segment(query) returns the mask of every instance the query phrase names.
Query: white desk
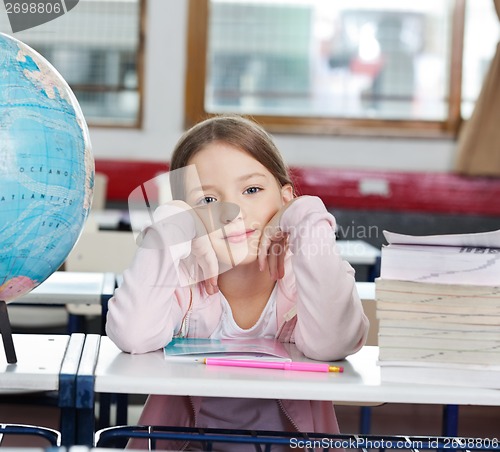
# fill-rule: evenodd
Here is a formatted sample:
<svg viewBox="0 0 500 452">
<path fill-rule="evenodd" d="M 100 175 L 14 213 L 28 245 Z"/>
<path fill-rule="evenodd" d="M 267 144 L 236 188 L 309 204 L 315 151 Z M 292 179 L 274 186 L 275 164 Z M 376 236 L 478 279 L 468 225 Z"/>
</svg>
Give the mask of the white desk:
<svg viewBox="0 0 500 452">
<path fill-rule="evenodd" d="M 17 364 L 7 364 L 2 346 L 0 346 L 0 396 L 29 391 L 58 391 L 58 405 L 63 411 L 61 415 L 61 433 L 63 445 L 69 445 L 74 443 L 76 427 L 76 411 L 75 407 L 76 393 L 76 377 L 85 338 L 83 334 L 61 335 L 13 334 L 13 340 L 17 358 Z"/>
<path fill-rule="evenodd" d="M 140 231 L 147 225 L 151 224 L 151 215 L 149 211 L 145 210 L 135 210 L 133 213 L 133 219 L 129 218 L 131 217 L 129 210 L 109 209 L 91 212 L 90 217 L 96 222 L 98 229 L 105 230 L 118 230 L 121 224 L 124 227 L 128 227 L 136 232 Z"/>
<path fill-rule="evenodd" d="M 374 302 L 376 299 L 375 283 L 373 282 L 356 282 L 356 287 L 361 300 L 364 302 L 366 301 L 369 302 Z"/>
<path fill-rule="evenodd" d="M 76 304 L 101 304 L 102 296 L 109 293 L 111 296 L 115 282 L 113 273 L 87 272 L 73 272 L 57 271 L 47 278 L 44 282 L 27 294 L 15 301 L 15 304 L 31 304 L 35 303 L 64 305 L 69 303 Z"/>
<path fill-rule="evenodd" d="M 377 248 L 362 240 L 337 240 L 336 242 L 340 255 L 352 265 L 367 265 L 371 266 L 376 264 L 381 253 L 380 249 Z"/>
<path fill-rule="evenodd" d="M 40 319 L 45 324 L 51 325 L 50 321 L 54 321 L 54 314 L 41 305 L 63 306 L 71 305 L 71 314 L 68 325 L 68 333 L 80 331 L 77 315 L 83 315 L 87 313 L 86 305 L 100 305 L 103 322 L 107 309 L 107 303 L 113 294 L 116 282 L 114 273 L 90 272 L 73 272 L 57 271 L 50 276 L 42 283 L 29 293 L 18 299 L 8 309 L 12 325 L 39 326 Z M 25 312 L 27 308 L 15 305 L 36 305 L 29 312 Z M 67 315 L 64 310 L 64 324 L 67 320 Z M 104 324 L 101 331 L 104 332 Z"/>
<path fill-rule="evenodd" d="M 69 341 L 69 336 L 63 335 L 22 335 L 14 334 L 13 339 L 18 361 L 16 364 L 7 364 L 2 346 L 0 346 L 0 391 L 4 393 L 10 391 L 28 390 L 41 391 L 48 391 L 57 390 L 59 386 L 59 378 L 61 367 L 65 357 Z M 78 363 L 80 355 L 78 354 Z"/>
<path fill-rule="evenodd" d="M 89 215 L 89 219 L 92 219 L 97 225 L 98 229 L 109 230 L 116 230 L 120 222 L 124 219 L 125 215 L 125 211 L 118 209 L 106 209 L 104 210 L 95 210 L 91 211 Z"/>
<path fill-rule="evenodd" d="M 465 388 L 457 387 L 405 384 L 380 382 L 380 370 L 376 363 L 378 355 L 378 347 L 365 347 L 359 352 L 340 362 L 346 369 L 343 374 L 327 373 L 296 372 L 262 369 L 210 367 L 195 363 L 173 363 L 164 361 L 162 350 L 146 354 L 134 355 L 123 353 L 106 337 L 102 337 L 95 372 L 95 392 L 103 392 L 231 397 L 301 399 L 312 400 L 329 400 L 343 402 L 445 404 L 486 405 L 500 405 L 500 391 L 489 389 Z M 290 346 L 291 353 L 297 353 L 294 346 Z"/>
</svg>

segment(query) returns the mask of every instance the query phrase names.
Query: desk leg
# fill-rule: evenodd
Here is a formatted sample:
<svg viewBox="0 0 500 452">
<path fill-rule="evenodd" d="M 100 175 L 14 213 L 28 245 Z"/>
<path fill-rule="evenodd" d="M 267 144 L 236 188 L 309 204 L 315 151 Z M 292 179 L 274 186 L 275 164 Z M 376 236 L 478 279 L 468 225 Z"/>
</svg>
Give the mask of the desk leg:
<svg viewBox="0 0 500 452">
<path fill-rule="evenodd" d="M 114 402 L 116 405 L 116 420 L 115 425 L 127 425 L 128 421 L 128 394 L 121 394 L 101 393 L 99 396 L 99 429 L 106 428 L 111 426 L 111 419 L 110 414 L 111 410 L 111 406 Z"/>
<path fill-rule="evenodd" d="M 101 296 L 101 326 L 100 324 L 101 331 L 101 335 L 104 336 L 106 335 L 106 323 L 108 308 L 108 304 L 109 298 L 107 297 Z"/>
<path fill-rule="evenodd" d="M 459 409 L 458 405 L 447 405 L 443 407 L 443 421 L 442 432 L 443 436 L 448 437 L 454 437 L 458 436 L 458 421 Z"/>
<path fill-rule="evenodd" d="M 80 315 L 69 314 L 68 323 L 68 334 L 79 333 L 83 333 L 85 330 L 84 317 Z"/>
<path fill-rule="evenodd" d="M 371 407 L 366 406 L 362 406 L 360 409 L 360 433 L 363 434 L 369 434 L 371 429 Z"/>
<path fill-rule="evenodd" d="M 112 297 L 117 286 L 117 276 L 113 273 L 108 272 L 104 274 L 104 279 L 101 296 L 101 335 L 105 336 L 106 334 L 105 328 L 108 308 L 108 300 Z"/>
<path fill-rule="evenodd" d="M 117 425 L 127 425 L 128 421 L 128 394 L 117 394 L 116 396 L 117 414 Z"/>
<path fill-rule="evenodd" d="M 84 343 L 85 338 L 83 334 L 72 334 L 69 341 L 59 375 L 59 395 L 58 404 L 61 410 L 60 421 L 60 426 L 62 445 L 68 447 L 75 444 L 77 420 L 76 415 L 76 378 Z"/>
<path fill-rule="evenodd" d="M 76 425 L 77 421 L 74 407 L 60 407 L 60 421 L 61 443 L 62 446 L 68 447 L 72 446 L 75 442 L 76 434 Z"/>
<path fill-rule="evenodd" d="M 98 418 L 99 420 L 98 429 L 102 429 L 105 428 L 110 427 L 111 395 L 110 393 L 99 393 L 99 414 Z"/>
<path fill-rule="evenodd" d="M 13 364 L 17 363 L 17 358 L 13 341 L 12 335 L 12 331 L 8 315 L 7 306 L 6 302 L 0 299 L 0 332 L 2 337 L 6 359 L 8 364 Z"/>
<path fill-rule="evenodd" d="M 75 444 L 92 447 L 95 428 L 94 405 L 94 398 L 95 368 L 97 361 L 100 343 L 100 335 L 88 334 L 85 339 L 85 342 L 76 378 L 76 407 L 77 425 L 76 440 Z"/>
<path fill-rule="evenodd" d="M 93 443 L 93 433 L 95 428 L 94 408 L 79 408 L 77 418 L 77 432 L 76 439 L 75 443 L 79 445 L 84 445 L 88 447 L 92 447 Z"/>
</svg>

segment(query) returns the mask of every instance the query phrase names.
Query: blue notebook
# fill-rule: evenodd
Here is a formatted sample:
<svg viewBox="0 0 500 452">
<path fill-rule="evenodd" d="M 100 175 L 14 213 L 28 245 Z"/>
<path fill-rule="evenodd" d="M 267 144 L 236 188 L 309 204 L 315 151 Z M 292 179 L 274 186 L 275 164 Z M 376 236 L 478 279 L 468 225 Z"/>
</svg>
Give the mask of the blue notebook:
<svg viewBox="0 0 500 452">
<path fill-rule="evenodd" d="M 197 338 L 174 338 L 171 342 L 164 347 L 164 353 L 165 359 L 183 361 L 202 361 L 204 357 L 215 356 L 230 359 L 261 359 L 277 361 L 291 361 L 291 358 L 282 343 L 273 339 L 258 338 L 252 339 L 224 339 L 220 340 Z"/>
</svg>

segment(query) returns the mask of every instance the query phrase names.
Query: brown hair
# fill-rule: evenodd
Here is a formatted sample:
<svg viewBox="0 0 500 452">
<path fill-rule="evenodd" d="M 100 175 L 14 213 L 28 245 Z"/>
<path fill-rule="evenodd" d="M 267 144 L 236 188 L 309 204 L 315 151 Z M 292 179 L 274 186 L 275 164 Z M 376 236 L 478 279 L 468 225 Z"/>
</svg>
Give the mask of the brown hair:
<svg viewBox="0 0 500 452">
<path fill-rule="evenodd" d="M 280 152 L 267 132 L 255 122 L 240 116 L 215 116 L 198 123 L 183 134 L 177 143 L 173 153 L 170 165 L 171 171 L 187 166 L 190 159 L 207 145 L 218 141 L 226 143 L 238 148 L 249 154 L 265 167 L 276 179 L 281 187 L 287 184 L 294 186 Z"/>
</svg>

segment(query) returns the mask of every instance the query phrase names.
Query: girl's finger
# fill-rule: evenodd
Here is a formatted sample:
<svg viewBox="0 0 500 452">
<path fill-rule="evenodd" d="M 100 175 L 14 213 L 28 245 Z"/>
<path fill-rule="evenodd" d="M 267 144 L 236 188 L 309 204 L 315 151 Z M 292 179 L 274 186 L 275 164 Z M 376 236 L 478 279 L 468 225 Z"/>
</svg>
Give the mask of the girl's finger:
<svg viewBox="0 0 500 452">
<path fill-rule="evenodd" d="M 258 255 L 259 271 L 263 271 L 265 267 L 265 263 L 268 257 L 268 251 L 271 243 L 270 232 L 268 225 L 264 229 L 261 235 L 258 250 Z"/>
<path fill-rule="evenodd" d="M 280 242 L 280 246 L 281 248 L 280 253 L 277 257 L 277 279 L 282 279 L 284 276 L 285 271 L 284 270 L 284 264 L 286 253 L 286 239 L 282 239 Z"/>
<path fill-rule="evenodd" d="M 203 280 L 207 283 L 211 285 L 215 289 L 217 289 L 218 263 L 214 252 L 212 251 L 207 253 L 199 259 L 199 263 L 198 264 L 201 268 L 203 276 Z"/>
<path fill-rule="evenodd" d="M 274 248 L 272 245 L 268 252 L 268 255 L 267 260 L 269 272 L 272 279 L 275 280 L 277 279 L 277 257 L 274 253 Z"/>
<path fill-rule="evenodd" d="M 197 268 L 200 270 L 200 274 L 196 282 L 200 282 L 203 281 L 208 293 L 212 294 L 218 291 L 217 283 L 219 268 L 217 257 L 211 245 L 210 239 L 206 236 L 196 239 L 192 249 L 192 251 L 195 256 Z"/>
<path fill-rule="evenodd" d="M 272 270 L 271 276 L 276 280 L 281 279 L 284 275 L 284 261 L 286 250 L 286 239 L 282 239 L 273 243 L 269 251 L 269 257 L 268 261 L 270 266 Z"/>
<path fill-rule="evenodd" d="M 258 250 L 258 257 L 259 267 L 260 271 L 263 271 L 265 267 L 265 263 L 268 257 L 270 250 L 274 243 L 279 242 L 283 237 L 283 233 L 279 227 L 279 226 L 268 224 L 264 230 L 261 237 Z"/>
</svg>

